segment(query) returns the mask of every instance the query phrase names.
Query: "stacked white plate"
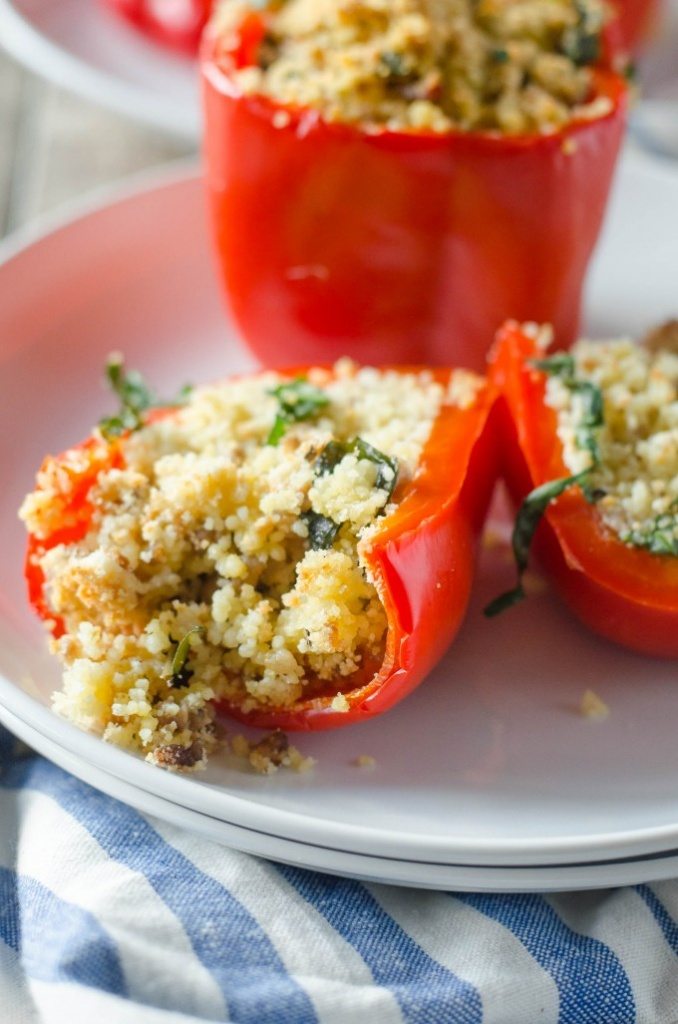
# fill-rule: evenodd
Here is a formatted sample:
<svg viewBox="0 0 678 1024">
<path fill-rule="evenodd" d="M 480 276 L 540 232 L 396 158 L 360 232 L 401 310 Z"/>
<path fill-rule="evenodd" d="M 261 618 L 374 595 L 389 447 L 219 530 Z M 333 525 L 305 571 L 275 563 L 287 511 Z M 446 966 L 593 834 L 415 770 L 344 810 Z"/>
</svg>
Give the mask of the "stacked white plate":
<svg viewBox="0 0 678 1024">
<path fill-rule="evenodd" d="M 218 378 L 249 364 L 223 314 L 205 236 L 203 195 L 197 173 L 183 169 L 79 215 L 22 244 L 4 245 L 0 274 L 0 720 L 35 748 L 98 788 L 159 817 L 241 849 L 312 868 L 388 882 L 438 888 L 528 890 L 597 887 L 678 875 L 678 680 L 675 664 L 632 655 L 586 633 L 547 592 L 493 621 L 482 618 L 482 604 L 513 578 L 504 547 L 484 549 L 474 600 L 462 633 L 444 661 L 423 686 L 396 709 L 374 721 L 334 732 L 297 736 L 297 746 L 318 760 L 312 773 L 258 777 L 233 758 L 218 756 L 203 777 L 181 777 L 163 772 L 70 726 L 48 710 L 60 673 L 45 649 L 44 632 L 27 605 L 22 576 L 24 537 L 15 513 L 43 456 L 82 439 L 111 403 L 99 384 L 105 357 L 117 348 L 165 394 L 184 383 Z M 678 177 L 636 157 L 626 157 L 621 166 L 608 222 L 592 274 L 587 304 L 587 329 L 596 336 L 638 333 L 678 312 Z M 592 689 L 610 705 L 609 718 L 591 721 L 580 713 L 584 690 Z M 374 768 L 358 768 L 354 762 L 363 753 L 376 758 Z"/>
</svg>

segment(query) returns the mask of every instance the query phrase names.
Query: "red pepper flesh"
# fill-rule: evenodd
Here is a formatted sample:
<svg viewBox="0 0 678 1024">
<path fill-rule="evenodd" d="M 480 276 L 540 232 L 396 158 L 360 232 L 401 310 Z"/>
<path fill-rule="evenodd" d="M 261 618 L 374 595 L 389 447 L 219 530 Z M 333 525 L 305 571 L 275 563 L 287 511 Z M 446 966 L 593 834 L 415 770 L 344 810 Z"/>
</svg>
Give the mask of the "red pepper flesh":
<svg viewBox="0 0 678 1024">
<path fill-rule="evenodd" d="M 207 30 L 202 51 L 206 178 L 218 264 L 226 298 L 243 339 L 264 365 L 278 367 L 295 362 L 331 362 L 346 353 L 361 362 L 463 365 L 482 370 L 497 324 L 509 317 L 552 322 L 565 345 L 574 340 L 578 328 L 582 281 L 602 220 L 625 121 L 627 83 L 609 70 L 595 69 L 596 94 L 610 100 L 610 112 L 593 120 L 577 120 L 552 135 L 504 136 L 470 132 L 369 132 L 352 125 L 324 122 L 316 110 L 281 107 L 266 97 L 240 94 L 229 69 L 238 63 Z"/>
<path fill-rule="evenodd" d="M 664 657 L 678 657 L 678 558 L 662 556 L 626 544 L 604 524 L 595 506 L 586 501 L 580 488 L 575 485 L 548 506 L 535 536 L 533 549 L 567 604 L 585 625 L 606 638 L 639 652 Z M 491 358 L 491 378 L 503 398 L 497 405 L 505 420 L 501 430 L 503 471 L 514 499 L 519 503 L 534 487 L 571 474 L 563 460 L 562 446 L 557 434 L 557 413 L 544 403 L 545 374 L 531 366 L 529 361 L 540 354 L 535 342 L 516 323 L 508 323 L 500 330 Z"/>
<path fill-rule="evenodd" d="M 660 5 L 660 0 L 617 0 L 616 6 L 622 47 L 628 52 L 635 53 L 646 43 L 658 21 Z"/>
</svg>

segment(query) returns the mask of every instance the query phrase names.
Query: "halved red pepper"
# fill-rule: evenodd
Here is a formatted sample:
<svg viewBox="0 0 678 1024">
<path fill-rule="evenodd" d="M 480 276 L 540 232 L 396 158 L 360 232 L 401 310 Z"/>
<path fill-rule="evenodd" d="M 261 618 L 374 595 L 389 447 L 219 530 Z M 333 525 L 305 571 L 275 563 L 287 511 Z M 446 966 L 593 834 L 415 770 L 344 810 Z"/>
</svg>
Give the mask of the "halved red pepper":
<svg viewBox="0 0 678 1024">
<path fill-rule="evenodd" d="M 345 693 L 348 711 L 333 710 L 332 703 L 338 689 L 347 690 L 344 678 L 289 710 L 254 710 L 246 713 L 232 704 L 222 706 L 228 714 L 252 725 L 287 729 L 324 729 L 351 724 L 387 710 L 419 685 L 448 648 L 464 617 L 473 578 L 476 542 L 496 478 L 496 446 L 492 424 L 495 391 L 484 383 L 467 407 L 443 406 L 435 422 L 413 479 L 396 490 L 397 510 L 383 520 L 382 527 L 359 545 L 386 612 L 388 627 L 382 664 L 366 666 L 354 689 Z M 51 473 L 63 469 L 63 523 L 57 514 L 54 528 L 43 537 L 30 536 L 26 570 L 30 600 L 37 613 L 50 622 L 57 636 L 64 628 L 51 612 L 44 594 L 44 576 L 35 559 L 60 542 L 73 543 L 83 538 L 91 526 L 93 509 L 88 496 L 101 470 L 124 465 L 124 439 L 108 446 L 94 438 L 45 464 Z M 452 370 L 432 371 L 435 379 L 447 386 Z M 152 415 L 172 415 L 170 409 Z"/>
<path fill-rule="evenodd" d="M 105 0 L 105 3 L 154 41 L 194 56 L 197 51 L 201 34 L 208 19 L 212 8 L 212 0 Z"/>
<path fill-rule="evenodd" d="M 580 486 L 572 485 L 547 506 L 534 538 L 534 550 L 561 596 L 586 626 L 603 636 L 631 649 L 658 656 L 678 657 L 678 559 L 627 545 L 604 523 L 595 505 L 587 501 Z M 563 460 L 562 445 L 557 435 L 557 414 L 545 402 L 545 374 L 530 363 L 542 354 L 533 338 L 516 323 L 508 323 L 500 331 L 490 360 L 492 380 L 500 393 L 499 415 L 504 417 L 501 433 L 503 440 L 503 471 L 514 499 L 520 503 L 535 487 L 571 475 Z"/>
<path fill-rule="evenodd" d="M 595 94 L 610 101 L 610 112 L 591 120 L 577 119 L 555 134 L 511 136 L 477 132 L 367 131 L 357 126 L 325 122 L 317 111 L 282 106 L 261 95 L 242 95 L 231 71 L 242 66 L 246 48 L 235 43 L 228 53 L 209 27 L 202 45 L 206 178 L 218 262 L 226 296 L 241 336 L 264 365 L 278 367 L 294 362 L 333 361 L 346 353 L 361 362 L 455 364 L 482 370 L 497 325 L 508 317 L 553 322 L 563 345 L 573 341 L 578 328 L 582 280 L 600 229 L 625 120 L 628 86 L 623 78 L 602 66 L 594 70 Z"/>
</svg>

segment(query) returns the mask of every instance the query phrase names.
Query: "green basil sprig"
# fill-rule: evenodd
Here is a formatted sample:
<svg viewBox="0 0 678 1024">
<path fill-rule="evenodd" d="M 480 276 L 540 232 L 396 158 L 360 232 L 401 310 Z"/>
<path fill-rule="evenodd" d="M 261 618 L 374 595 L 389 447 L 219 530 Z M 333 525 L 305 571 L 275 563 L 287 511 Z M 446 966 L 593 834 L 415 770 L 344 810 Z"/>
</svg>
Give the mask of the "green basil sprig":
<svg viewBox="0 0 678 1024">
<path fill-rule="evenodd" d="M 485 617 L 494 617 L 527 597 L 521 580 L 527 568 L 530 548 L 538 525 L 549 504 L 571 486 L 582 483 L 591 471 L 587 469 L 582 473 L 548 482 L 532 490 L 523 501 L 517 514 L 512 535 L 512 548 L 518 574 L 518 581 L 515 587 L 500 595 L 488 604 L 484 610 Z"/>
<path fill-rule="evenodd" d="M 530 548 L 538 525 L 550 503 L 559 497 L 572 486 L 580 486 L 586 500 L 592 503 L 604 497 L 605 491 L 590 487 L 590 475 L 599 464 L 600 454 L 595 431 L 604 423 L 604 403 L 601 389 L 592 382 L 577 379 L 574 358 L 567 353 L 558 353 L 547 358 L 531 360 L 529 364 L 550 376 L 557 376 L 570 391 L 582 396 L 584 409 L 576 434 L 576 443 L 579 448 L 588 451 L 591 457 L 591 465 L 580 473 L 550 481 L 535 488 L 524 499 L 518 511 L 512 534 L 512 548 L 518 576 L 518 581 L 515 587 L 497 597 L 486 606 L 483 613 L 488 617 L 494 617 L 524 599 L 526 594 L 521 580 L 527 568 Z"/>
<path fill-rule="evenodd" d="M 298 377 L 269 391 L 278 401 L 278 412 L 272 428 L 266 441 L 267 445 L 276 446 L 284 435 L 289 425 L 295 422 L 305 421 L 314 417 L 325 407 L 329 404 L 329 398 L 326 393 L 310 384 L 306 378 Z"/>
<path fill-rule="evenodd" d="M 123 358 L 117 354 L 109 357 L 105 369 L 105 377 L 109 386 L 120 402 L 120 408 L 117 414 L 102 418 L 99 422 L 100 432 L 106 440 L 110 440 L 126 432 L 139 430 L 144 424 L 143 413 L 154 407 L 172 407 L 184 404 L 188 399 L 192 390 L 191 385 L 184 385 L 176 399 L 165 401 L 159 400 L 147 386 L 141 374 L 136 370 L 126 371 Z"/>
</svg>

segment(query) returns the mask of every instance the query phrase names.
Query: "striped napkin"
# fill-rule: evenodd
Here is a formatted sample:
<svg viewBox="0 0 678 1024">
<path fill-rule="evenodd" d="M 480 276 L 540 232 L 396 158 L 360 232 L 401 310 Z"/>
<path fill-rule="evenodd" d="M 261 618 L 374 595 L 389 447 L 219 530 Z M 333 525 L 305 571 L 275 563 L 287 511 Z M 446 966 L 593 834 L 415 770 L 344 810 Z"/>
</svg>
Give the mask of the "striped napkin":
<svg viewBox="0 0 678 1024">
<path fill-rule="evenodd" d="M 270 863 L 226 849 L 130 809 L 92 789 L 31 752 L 18 750 L 12 737 L 0 728 L 0 1024 L 189 1024 L 200 1021 L 231 1021 L 240 1024 L 597 1024 L 677 1024 L 678 1013 L 678 882 L 592 893 L 549 896 L 438 893 L 359 883 Z"/>
</svg>

